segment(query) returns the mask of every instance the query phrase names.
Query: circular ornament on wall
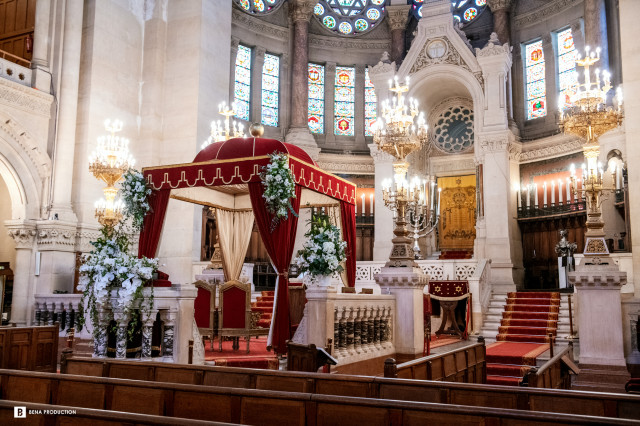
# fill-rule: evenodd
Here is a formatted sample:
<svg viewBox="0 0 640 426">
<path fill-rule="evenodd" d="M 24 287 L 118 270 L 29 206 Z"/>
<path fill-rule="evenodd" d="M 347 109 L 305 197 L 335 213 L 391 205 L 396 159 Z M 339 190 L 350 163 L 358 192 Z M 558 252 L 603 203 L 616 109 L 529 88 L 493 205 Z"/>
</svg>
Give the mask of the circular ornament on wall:
<svg viewBox="0 0 640 426">
<path fill-rule="evenodd" d="M 280 7 L 284 0 L 232 0 L 238 8 L 248 13 L 256 15 L 266 14 L 270 13 L 274 11 L 279 7 Z"/>
<path fill-rule="evenodd" d="M 327 30 L 342 36 L 356 36 L 368 32 L 378 25 L 383 21 L 386 6 L 389 0 L 321 0 L 314 6 L 314 14 Z"/>
<path fill-rule="evenodd" d="M 427 52 L 430 58 L 434 59 L 444 57 L 447 52 L 447 45 L 445 41 L 441 39 L 435 39 L 428 44 L 427 48 Z"/>
<path fill-rule="evenodd" d="M 467 152 L 473 148 L 474 140 L 474 124 L 473 120 L 474 116 L 471 102 L 464 98 L 452 98 L 443 102 L 434 109 L 434 113 L 431 118 L 431 140 L 433 144 L 439 151 L 450 154 L 457 154 Z"/>
</svg>

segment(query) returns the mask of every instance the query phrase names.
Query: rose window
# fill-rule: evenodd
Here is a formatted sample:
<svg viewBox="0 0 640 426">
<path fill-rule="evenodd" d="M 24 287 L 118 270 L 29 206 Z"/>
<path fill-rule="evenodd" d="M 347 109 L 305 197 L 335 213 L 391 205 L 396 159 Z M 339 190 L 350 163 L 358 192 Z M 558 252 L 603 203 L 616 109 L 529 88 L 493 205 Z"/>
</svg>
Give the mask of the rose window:
<svg viewBox="0 0 640 426">
<path fill-rule="evenodd" d="M 388 0 L 320 0 L 314 9 L 314 14 L 319 21 L 329 30 L 344 36 L 352 36 L 364 33 L 372 29 L 382 22 L 384 16 L 385 8 Z"/>
<path fill-rule="evenodd" d="M 282 4 L 284 0 L 233 0 L 236 5 L 242 10 L 248 13 L 253 14 L 264 14 L 272 12 L 278 8 Z"/>
<path fill-rule="evenodd" d="M 472 148 L 474 139 L 473 122 L 473 112 L 470 107 L 460 106 L 451 106 L 442 112 L 434 122 L 432 135 L 435 146 L 440 150 L 447 153 L 462 153 Z"/>
<path fill-rule="evenodd" d="M 457 22 L 465 25 L 471 22 L 483 12 L 486 7 L 486 0 L 452 0 L 452 10 L 454 18 Z M 411 0 L 412 8 L 412 14 L 419 20 L 423 15 L 423 6 L 424 0 Z"/>
</svg>

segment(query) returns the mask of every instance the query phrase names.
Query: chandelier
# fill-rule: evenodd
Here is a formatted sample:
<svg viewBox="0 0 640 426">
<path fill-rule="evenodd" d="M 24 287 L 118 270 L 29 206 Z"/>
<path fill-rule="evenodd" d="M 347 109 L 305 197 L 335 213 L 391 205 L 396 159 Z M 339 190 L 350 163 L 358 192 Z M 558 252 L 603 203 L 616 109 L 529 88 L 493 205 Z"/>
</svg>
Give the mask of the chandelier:
<svg viewBox="0 0 640 426">
<path fill-rule="evenodd" d="M 414 224 L 422 228 L 428 225 L 434 228 L 438 216 L 433 214 L 435 210 L 435 193 L 433 186 L 429 189 L 425 180 L 421 181 L 417 177 L 408 182 L 407 175 L 409 164 L 405 159 L 409 154 L 420 149 L 427 139 L 427 126 L 423 114 L 418 111 L 418 102 L 410 98 L 406 104 L 405 94 L 409 89 L 409 77 L 405 79 L 405 84 L 400 84 L 398 78 L 389 81 L 389 90 L 394 94 L 391 103 L 388 99 L 381 104 L 382 113 L 375 126 L 373 140 L 380 150 L 391 155 L 396 159 L 393 164 L 394 172 L 393 179 L 387 179 L 382 182 L 384 204 L 394 212 L 395 224 L 393 244 L 387 267 L 414 267 L 418 265 L 414 262 L 415 253 L 407 223 Z"/>
<path fill-rule="evenodd" d="M 575 83 L 568 89 L 571 93 L 568 105 L 562 96 L 559 101 L 559 125 L 564 132 L 575 135 L 584 140 L 583 151 L 587 162 L 583 166 L 582 187 L 579 191 L 585 198 L 587 205 L 586 239 L 584 255 L 605 255 L 609 253 L 604 237 L 604 222 L 602 218 L 601 206 L 603 193 L 610 193 L 616 190 L 612 187 L 606 187 L 603 183 L 603 170 L 598 161 L 600 150 L 598 139 L 602 134 L 617 127 L 622 123 L 623 117 L 621 87 L 617 89 L 615 98 L 616 108 L 607 105 L 607 93 L 612 89 L 609 72 L 595 69 L 595 82 L 592 82 L 590 69 L 600 58 L 600 47 L 591 52 L 588 45 L 585 50 L 585 57 L 576 59 L 576 64 L 584 68 L 584 83 L 580 85 L 576 71 Z M 572 166 L 570 180 L 573 193 L 577 195 L 575 169 Z"/>
<path fill-rule="evenodd" d="M 123 174 L 134 165 L 135 161 L 129 153 L 129 140 L 115 135 L 122 130 L 123 124 L 118 120 L 105 120 L 105 129 L 111 134 L 98 137 L 96 149 L 89 158 L 89 169 L 96 178 L 103 181 L 107 186 L 103 188 L 104 198 L 95 202 L 95 215 L 101 225 L 112 227 L 122 219 L 122 212 L 123 204 L 121 200 L 116 200 L 117 190 L 114 185 L 121 180 Z"/>
<path fill-rule="evenodd" d="M 226 102 L 222 102 L 218 106 L 219 113 L 225 117 L 223 124 L 220 120 L 211 122 L 211 131 L 210 135 L 200 148 L 203 149 L 214 142 L 222 142 L 234 138 L 238 138 L 245 137 L 242 124 L 230 118 L 235 115 L 234 106 L 229 107 Z"/>
</svg>

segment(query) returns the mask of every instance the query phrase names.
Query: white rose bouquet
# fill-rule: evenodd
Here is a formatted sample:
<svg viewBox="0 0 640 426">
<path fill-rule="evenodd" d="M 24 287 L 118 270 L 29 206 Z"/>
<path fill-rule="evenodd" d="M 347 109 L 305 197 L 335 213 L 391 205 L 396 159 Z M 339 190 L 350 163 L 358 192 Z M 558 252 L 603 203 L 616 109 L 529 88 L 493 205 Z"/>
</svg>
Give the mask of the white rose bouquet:
<svg viewBox="0 0 640 426">
<path fill-rule="evenodd" d="M 152 191 L 144 178 L 143 174 L 134 169 L 129 169 L 123 176 L 123 180 L 121 184 L 120 195 L 124 205 L 123 213 L 126 218 L 131 218 L 133 227 L 138 231 L 142 228 L 145 217 L 151 209 L 148 199 Z"/>
<path fill-rule="evenodd" d="M 341 231 L 335 225 L 331 224 L 329 217 L 325 215 L 315 215 L 310 222 L 310 229 L 305 235 L 308 239 L 305 243 L 302 250 L 298 251 L 297 256 L 294 260 L 300 271 L 304 273 L 306 283 L 314 283 L 319 276 L 329 276 L 343 271 L 341 264 L 346 258 L 346 242 L 342 240 Z"/>
<path fill-rule="evenodd" d="M 291 203 L 291 199 L 296 197 L 295 192 L 295 183 L 291 171 L 288 166 L 288 156 L 285 154 L 275 152 L 269 155 L 270 159 L 270 163 L 262 169 L 262 173 L 260 175 L 264 189 L 263 197 L 265 200 L 268 211 L 275 215 L 271 226 L 273 230 L 278 223 L 280 219 L 287 220 L 289 212 L 297 217 Z"/>
</svg>

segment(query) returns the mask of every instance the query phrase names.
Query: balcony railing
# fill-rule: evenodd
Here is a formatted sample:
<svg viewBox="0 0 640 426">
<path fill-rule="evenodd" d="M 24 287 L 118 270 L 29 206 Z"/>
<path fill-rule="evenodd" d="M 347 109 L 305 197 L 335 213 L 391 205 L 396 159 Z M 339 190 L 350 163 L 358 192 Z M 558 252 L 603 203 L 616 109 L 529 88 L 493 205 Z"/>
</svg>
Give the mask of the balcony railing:
<svg viewBox="0 0 640 426">
<path fill-rule="evenodd" d="M 30 62 L 10 53 L 0 50 L 0 77 L 5 78 L 16 83 L 30 87 L 32 82 L 32 71 L 30 68 Z"/>
<path fill-rule="evenodd" d="M 553 216 L 560 215 L 583 214 L 586 214 L 586 200 L 584 200 L 572 203 L 562 203 L 543 205 L 518 207 L 518 219 Z"/>
</svg>

